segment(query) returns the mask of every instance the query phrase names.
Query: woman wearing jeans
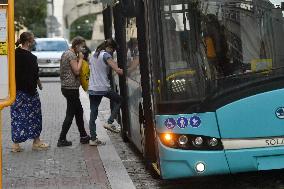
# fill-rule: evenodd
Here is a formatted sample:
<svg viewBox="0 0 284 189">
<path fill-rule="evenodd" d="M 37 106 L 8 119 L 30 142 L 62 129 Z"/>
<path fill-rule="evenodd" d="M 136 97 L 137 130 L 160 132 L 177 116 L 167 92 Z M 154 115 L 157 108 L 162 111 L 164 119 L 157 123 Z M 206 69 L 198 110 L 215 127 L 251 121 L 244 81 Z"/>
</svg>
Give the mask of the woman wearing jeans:
<svg viewBox="0 0 284 189">
<path fill-rule="evenodd" d="M 104 125 L 105 128 L 110 130 L 114 132 L 118 132 L 112 124 L 114 121 L 114 117 L 117 115 L 121 105 L 122 97 L 116 93 L 110 90 L 110 82 L 108 78 L 108 74 L 110 70 L 110 68 L 114 70 L 117 74 L 122 75 L 124 70 L 118 68 L 117 63 L 113 60 L 112 55 L 115 50 L 116 50 L 117 46 L 116 42 L 112 39 L 107 39 L 103 43 L 99 45 L 95 53 L 90 60 L 90 71 L 89 86 L 88 90 L 90 101 L 90 109 L 91 109 L 89 126 L 90 128 L 91 139 L 89 143 L 91 145 L 100 145 L 105 143 L 97 139 L 96 128 L 96 124 L 95 122 L 97 118 L 98 114 L 98 108 L 102 98 L 104 96 L 108 98 L 114 102 L 114 106 L 111 114 L 108 120 Z"/>
<path fill-rule="evenodd" d="M 73 118 L 75 117 L 77 126 L 80 133 L 80 142 L 83 144 L 89 143 L 90 138 L 87 134 L 84 127 L 83 110 L 79 96 L 79 92 L 80 82 L 79 75 L 82 67 L 83 55 L 81 51 L 86 41 L 81 37 L 75 37 L 72 41 L 72 45 L 70 49 L 63 53 L 61 60 L 60 68 L 61 90 L 63 95 L 67 101 L 67 107 L 65 119 L 63 123 L 62 128 L 59 139 L 57 145 L 59 147 L 67 146 L 71 146 L 73 142 L 66 140 L 66 136 L 71 126 Z"/>
</svg>

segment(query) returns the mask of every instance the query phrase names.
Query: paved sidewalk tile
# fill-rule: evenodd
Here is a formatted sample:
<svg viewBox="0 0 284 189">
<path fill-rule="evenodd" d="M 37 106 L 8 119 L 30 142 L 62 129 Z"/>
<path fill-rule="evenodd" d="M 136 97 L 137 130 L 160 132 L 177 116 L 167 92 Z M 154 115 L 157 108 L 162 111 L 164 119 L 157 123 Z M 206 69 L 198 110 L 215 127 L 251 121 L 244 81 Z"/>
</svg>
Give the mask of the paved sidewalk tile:
<svg viewBox="0 0 284 189">
<path fill-rule="evenodd" d="M 67 138 L 73 142 L 73 146 L 61 148 L 57 148 L 56 145 L 61 127 L 65 114 L 66 102 L 60 91 L 60 83 L 46 82 L 48 83 L 43 83 L 44 90 L 40 92 L 40 96 L 42 104 L 43 118 L 43 129 L 41 138 L 52 146 L 46 151 L 31 151 L 32 141 L 28 141 L 22 145 L 24 152 L 18 153 L 14 153 L 10 152 L 12 143 L 11 139 L 10 120 L 10 111 L 8 107 L 2 111 L 3 135 L 3 188 L 8 189 L 74 189 L 106 189 L 110 188 L 109 182 L 104 170 L 103 164 L 99 156 L 98 148 L 87 145 L 81 145 L 79 142 L 79 134 L 74 120 L 69 132 Z M 88 124 L 84 123 L 87 129 Z"/>
</svg>

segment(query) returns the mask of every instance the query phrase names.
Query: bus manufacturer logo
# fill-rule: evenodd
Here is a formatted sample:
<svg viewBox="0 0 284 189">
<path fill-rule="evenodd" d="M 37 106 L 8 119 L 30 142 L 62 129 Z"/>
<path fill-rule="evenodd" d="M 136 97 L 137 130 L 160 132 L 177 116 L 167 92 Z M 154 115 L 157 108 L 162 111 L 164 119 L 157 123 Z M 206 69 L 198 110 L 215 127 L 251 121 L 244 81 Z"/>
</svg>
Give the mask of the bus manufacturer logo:
<svg viewBox="0 0 284 189">
<path fill-rule="evenodd" d="M 188 120 L 190 121 L 190 125 L 194 128 L 198 128 L 199 127 L 201 123 L 201 119 L 197 116 L 193 116 Z"/>
<path fill-rule="evenodd" d="M 284 119 L 284 107 L 279 107 L 276 111 L 275 113 L 277 117 L 277 118 L 282 119 Z"/>
<path fill-rule="evenodd" d="M 175 119 L 171 118 L 167 118 L 164 123 L 165 125 L 168 129 L 172 129 L 176 126 L 176 122 Z"/>
<path fill-rule="evenodd" d="M 179 117 L 177 120 L 177 124 L 179 128 L 183 129 L 187 127 L 188 126 L 188 122 L 187 118 L 183 117 Z"/>
</svg>

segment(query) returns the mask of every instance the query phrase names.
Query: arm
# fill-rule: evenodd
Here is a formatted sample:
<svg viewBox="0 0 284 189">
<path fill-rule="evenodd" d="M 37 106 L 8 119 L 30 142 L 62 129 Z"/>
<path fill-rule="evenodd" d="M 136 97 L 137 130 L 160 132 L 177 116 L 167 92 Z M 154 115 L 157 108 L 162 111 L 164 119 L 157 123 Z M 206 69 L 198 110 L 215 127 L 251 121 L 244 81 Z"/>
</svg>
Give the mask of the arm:
<svg viewBox="0 0 284 189">
<path fill-rule="evenodd" d="M 111 68 L 119 75 L 123 75 L 123 70 L 118 67 L 116 62 L 111 58 L 108 58 L 106 61 Z"/>
<path fill-rule="evenodd" d="M 41 91 L 43 89 L 42 84 L 39 78 L 39 68 L 37 62 L 37 56 L 35 60 L 36 70 L 36 74 L 35 72 L 36 75 L 35 76 L 37 80 L 37 85 Z"/>
<path fill-rule="evenodd" d="M 82 53 L 80 51 L 79 56 L 79 60 L 71 60 L 70 63 L 72 70 L 75 75 L 79 75 L 81 70 L 83 61 L 83 57 L 84 57 Z"/>
</svg>

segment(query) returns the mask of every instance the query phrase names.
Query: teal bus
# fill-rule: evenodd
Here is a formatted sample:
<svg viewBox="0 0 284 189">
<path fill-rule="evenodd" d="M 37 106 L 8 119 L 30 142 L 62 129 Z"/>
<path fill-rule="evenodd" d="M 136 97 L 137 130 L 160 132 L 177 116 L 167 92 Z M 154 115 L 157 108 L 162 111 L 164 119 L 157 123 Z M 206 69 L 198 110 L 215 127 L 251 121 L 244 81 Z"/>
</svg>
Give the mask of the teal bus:
<svg viewBox="0 0 284 189">
<path fill-rule="evenodd" d="M 120 67 L 124 69 L 125 75 L 118 78 L 113 77 L 113 88 L 123 96 L 124 100 L 119 118 L 122 128 L 121 134 L 124 140 L 129 140 L 139 149 L 148 165 L 152 165 L 163 179 L 171 179 L 198 176 L 278 169 L 284 169 L 284 15 L 284 5 L 282 1 L 272 0 L 121 0 L 106 7 L 103 11 L 106 37 L 114 36 L 119 45 L 117 53 L 117 60 Z"/>
</svg>

